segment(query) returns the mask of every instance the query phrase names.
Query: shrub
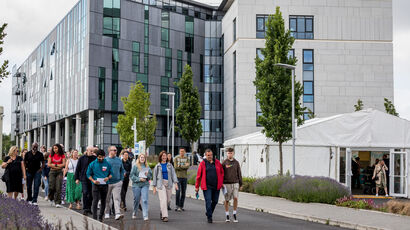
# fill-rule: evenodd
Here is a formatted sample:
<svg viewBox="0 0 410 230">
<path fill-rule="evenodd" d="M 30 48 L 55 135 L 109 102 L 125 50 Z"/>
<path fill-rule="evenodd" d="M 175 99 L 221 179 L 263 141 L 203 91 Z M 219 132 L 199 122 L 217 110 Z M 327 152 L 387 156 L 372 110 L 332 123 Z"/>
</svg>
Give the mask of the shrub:
<svg viewBox="0 0 410 230">
<path fill-rule="evenodd" d="M 190 167 L 187 172 L 187 179 L 188 177 L 187 183 L 191 185 L 195 185 L 195 183 L 198 167 L 197 165 L 194 165 Z"/>
<path fill-rule="evenodd" d="M 330 178 L 320 177 L 298 176 L 289 180 L 280 187 L 279 192 L 281 197 L 294 201 L 299 202 L 310 202 L 321 203 L 334 204 L 337 199 L 345 196 L 349 196 L 350 192 L 347 187 Z"/>
<path fill-rule="evenodd" d="M 276 197 L 280 196 L 279 191 L 283 184 L 290 180 L 292 178 L 289 176 L 272 176 L 257 180 L 254 184 L 254 190 L 256 194 L 264 196 L 272 196 Z"/>
<path fill-rule="evenodd" d="M 256 178 L 244 177 L 242 179 L 242 190 L 240 191 L 250 193 L 255 193 L 254 188 L 254 184 L 256 180 Z"/>
<path fill-rule="evenodd" d="M 148 162 L 148 165 L 151 169 L 152 171 L 154 169 L 157 164 L 158 163 L 152 162 Z"/>
<path fill-rule="evenodd" d="M 386 203 L 386 210 L 391 213 L 400 214 L 410 216 L 410 202 L 406 201 L 399 201 L 391 200 Z"/>
<path fill-rule="evenodd" d="M 0 229 L 21 229 L 34 230 L 51 229 L 55 228 L 45 220 L 43 218 L 40 213 L 38 206 L 31 205 L 25 201 L 21 201 L 6 197 L 5 195 L 0 195 Z"/>
</svg>

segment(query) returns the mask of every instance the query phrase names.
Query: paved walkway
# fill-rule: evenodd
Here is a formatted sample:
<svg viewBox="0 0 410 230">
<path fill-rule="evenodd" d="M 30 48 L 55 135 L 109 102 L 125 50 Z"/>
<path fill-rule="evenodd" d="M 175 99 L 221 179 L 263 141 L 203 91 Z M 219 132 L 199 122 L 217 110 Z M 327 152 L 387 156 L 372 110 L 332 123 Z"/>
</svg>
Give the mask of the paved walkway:
<svg viewBox="0 0 410 230">
<path fill-rule="evenodd" d="M 354 229 L 383 229 L 396 230 L 410 229 L 410 217 L 399 215 L 366 210 L 359 210 L 331 205 L 314 203 L 299 203 L 280 198 L 261 196 L 254 194 L 240 192 L 239 199 L 239 206 L 246 209 L 266 212 L 286 217 L 310 221 L 344 227 Z M 195 191 L 194 186 L 188 184 L 187 192 L 187 196 L 194 198 L 195 196 Z M 220 203 L 223 203 L 223 196 L 220 196 Z M 200 192 L 200 199 L 203 198 L 202 192 Z"/>
</svg>

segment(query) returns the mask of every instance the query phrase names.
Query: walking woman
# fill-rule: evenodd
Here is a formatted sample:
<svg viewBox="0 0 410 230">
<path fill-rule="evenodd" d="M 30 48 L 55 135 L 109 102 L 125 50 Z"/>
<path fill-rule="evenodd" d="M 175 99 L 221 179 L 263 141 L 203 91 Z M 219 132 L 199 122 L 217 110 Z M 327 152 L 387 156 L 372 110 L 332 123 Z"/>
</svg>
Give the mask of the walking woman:
<svg viewBox="0 0 410 230">
<path fill-rule="evenodd" d="M 158 190 L 158 195 L 160 202 L 161 216 L 160 216 L 163 222 L 168 222 L 168 205 L 171 201 L 172 189 L 172 185 L 175 184 L 175 189 L 178 190 L 178 182 L 175 170 L 172 164 L 168 162 L 167 155 L 166 151 L 162 151 L 159 156 L 159 163 L 155 166 L 153 174 L 153 180 L 152 184 L 153 188 L 153 192 L 154 196 Z"/>
<path fill-rule="evenodd" d="M 54 202 L 57 208 L 63 207 L 61 205 L 61 188 L 63 177 L 63 169 L 66 165 L 66 161 L 64 153 L 62 148 L 60 144 L 56 144 L 54 145 L 53 145 L 51 153 L 48 159 L 48 167 L 50 167 L 49 178 L 49 200 Z"/>
<path fill-rule="evenodd" d="M 82 197 L 82 188 L 81 184 L 77 184 L 76 185 L 74 176 L 78 162 L 78 152 L 77 150 L 73 150 L 70 158 L 66 161 L 66 165 L 64 171 L 64 176 L 67 176 L 66 189 L 66 199 L 68 204 L 69 202 L 69 209 L 72 209 L 73 205 L 73 203 L 76 203 L 76 206 L 77 210 L 81 210 L 80 201 Z"/>
<path fill-rule="evenodd" d="M 16 146 L 12 146 L 9 151 L 8 155 L 5 159 L 1 166 L 5 170 L 3 178 L 2 178 L 6 184 L 7 190 L 6 188 L 7 195 L 11 198 L 14 194 L 14 199 L 17 199 L 18 194 L 23 192 L 23 188 L 22 179 L 26 180 L 26 173 L 24 165 L 23 158 L 18 155 L 18 149 Z"/>
<path fill-rule="evenodd" d="M 131 171 L 130 176 L 132 183 L 132 187 L 134 198 L 134 204 L 132 218 L 136 219 L 138 208 L 139 208 L 140 200 L 142 200 L 142 210 L 144 222 L 149 220 L 148 215 L 148 202 L 149 182 L 152 178 L 152 172 L 150 168 L 146 159 L 146 154 L 139 154 L 136 163 L 132 167 Z"/>
<path fill-rule="evenodd" d="M 384 188 L 386 198 L 388 196 L 387 183 L 387 179 L 386 172 L 388 169 L 383 160 L 380 160 L 378 164 L 375 167 L 372 179 L 375 180 L 376 186 L 376 196 L 378 196 L 378 192 L 380 188 Z"/>
<path fill-rule="evenodd" d="M 61 204 L 65 205 L 66 195 L 67 178 L 67 176 L 65 172 L 65 168 L 67 163 L 65 163 L 63 171 L 63 180 L 61 186 L 61 195 L 60 200 L 61 198 Z M 70 159 L 72 154 L 72 152 L 66 152 L 65 155 L 65 159 Z M 64 149 L 64 147 L 61 148 Z"/>
<path fill-rule="evenodd" d="M 48 152 L 44 154 L 45 164 L 45 166 L 43 170 L 42 171 L 42 181 L 44 185 L 44 192 L 45 194 L 44 199 L 47 200 L 48 200 L 49 186 L 49 176 L 50 168 L 48 166 L 48 158 L 50 154 L 50 152 Z"/>
</svg>

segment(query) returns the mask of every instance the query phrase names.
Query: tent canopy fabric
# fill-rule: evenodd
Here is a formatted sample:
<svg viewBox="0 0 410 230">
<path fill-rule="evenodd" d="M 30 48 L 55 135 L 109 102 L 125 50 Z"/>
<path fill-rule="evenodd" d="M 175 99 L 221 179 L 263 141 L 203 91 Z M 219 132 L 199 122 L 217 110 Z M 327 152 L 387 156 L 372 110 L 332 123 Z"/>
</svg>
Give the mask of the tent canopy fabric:
<svg viewBox="0 0 410 230">
<path fill-rule="evenodd" d="M 337 146 L 361 148 L 410 148 L 410 121 L 373 109 L 365 109 L 357 112 L 342 114 L 324 118 L 316 118 L 307 121 L 296 129 L 296 145 L 313 146 Z M 225 141 L 224 146 L 245 145 L 256 145 L 260 144 L 267 145 L 277 145 L 271 139 L 266 137 L 262 132 L 256 132 L 250 134 Z M 289 140 L 285 145 L 292 144 Z"/>
</svg>

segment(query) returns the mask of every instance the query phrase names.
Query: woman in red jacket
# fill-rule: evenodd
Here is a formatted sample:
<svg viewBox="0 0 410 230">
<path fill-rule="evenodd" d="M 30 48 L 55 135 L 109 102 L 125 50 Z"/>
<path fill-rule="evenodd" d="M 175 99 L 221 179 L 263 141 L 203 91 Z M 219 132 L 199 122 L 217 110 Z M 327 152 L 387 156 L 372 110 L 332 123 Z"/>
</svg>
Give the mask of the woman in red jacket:
<svg viewBox="0 0 410 230">
<path fill-rule="evenodd" d="M 219 160 L 213 158 L 213 153 L 211 149 L 206 149 L 205 152 L 206 159 L 201 162 L 198 169 L 195 186 L 195 191 L 198 192 L 199 190 L 199 186 L 201 183 L 201 188 L 203 191 L 205 200 L 206 208 L 206 212 L 208 223 L 212 223 L 212 215 L 217 204 L 218 203 L 220 190 L 223 185 L 224 172 L 221 164 Z"/>
</svg>

